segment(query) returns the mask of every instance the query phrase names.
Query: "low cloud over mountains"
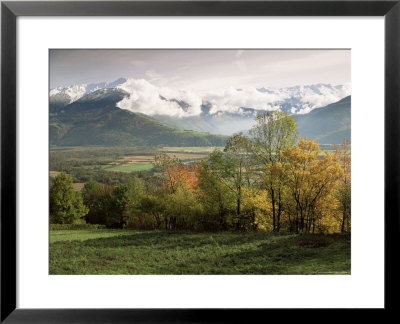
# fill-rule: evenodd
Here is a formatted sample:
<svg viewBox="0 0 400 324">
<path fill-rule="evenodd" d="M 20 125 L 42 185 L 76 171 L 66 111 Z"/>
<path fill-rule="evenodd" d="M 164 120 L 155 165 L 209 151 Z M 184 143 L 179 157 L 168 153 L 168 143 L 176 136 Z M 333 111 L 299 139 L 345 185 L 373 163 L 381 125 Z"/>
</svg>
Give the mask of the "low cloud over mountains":
<svg viewBox="0 0 400 324">
<path fill-rule="evenodd" d="M 87 94 L 100 89 L 109 88 L 119 88 L 128 94 L 123 99 L 117 103 L 117 107 L 134 112 L 141 113 L 151 116 L 161 115 L 178 118 L 200 116 L 204 111 L 204 106 L 207 106 L 207 114 L 212 115 L 220 115 L 225 113 L 243 115 L 248 113 L 248 109 L 269 111 L 278 109 L 291 114 L 303 114 L 311 112 L 313 109 L 328 105 L 350 95 L 351 89 L 349 84 L 342 85 L 320 84 L 279 88 L 266 87 L 256 88 L 246 88 L 238 89 L 233 87 L 209 91 L 198 91 L 182 90 L 169 87 L 160 87 L 144 79 L 129 79 L 121 78 L 113 82 L 77 85 L 60 87 L 50 90 L 50 96 L 54 99 L 62 97 L 68 103 L 72 103 Z"/>
</svg>

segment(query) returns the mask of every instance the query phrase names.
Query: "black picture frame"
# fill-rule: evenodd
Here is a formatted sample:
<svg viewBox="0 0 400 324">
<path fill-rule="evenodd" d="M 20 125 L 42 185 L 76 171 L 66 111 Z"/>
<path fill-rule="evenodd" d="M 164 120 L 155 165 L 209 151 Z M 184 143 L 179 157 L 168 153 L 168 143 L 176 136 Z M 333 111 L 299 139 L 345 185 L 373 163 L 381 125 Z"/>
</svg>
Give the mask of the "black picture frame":
<svg viewBox="0 0 400 324">
<path fill-rule="evenodd" d="M 16 137 L 16 20 L 18 16 L 385 16 L 385 207 L 385 313 L 396 310 L 398 306 L 396 292 L 399 287 L 399 275 L 395 265 L 398 255 L 400 224 L 400 174 L 399 169 L 400 143 L 400 0 L 384 1 L 320 1 L 279 1 L 256 1 L 84 1 L 63 2 L 57 1 L 5 1 L 1 3 L 1 318 L 1 322 L 10 323 L 169 323 L 227 322 L 258 322 L 257 318 L 265 318 L 278 310 L 210 309 L 67 309 L 16 309 L 16 276 Z"/>
</svg>

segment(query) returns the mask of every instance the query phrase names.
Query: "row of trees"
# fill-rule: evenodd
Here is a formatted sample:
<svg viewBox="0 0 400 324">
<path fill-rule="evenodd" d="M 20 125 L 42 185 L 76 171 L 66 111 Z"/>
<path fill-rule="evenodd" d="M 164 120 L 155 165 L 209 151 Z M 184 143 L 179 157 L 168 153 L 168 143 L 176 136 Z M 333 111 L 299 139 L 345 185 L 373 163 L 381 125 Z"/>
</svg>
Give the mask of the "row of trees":
<svg viewBox="0 0 400 324">
<path fill-rule="evenodd" d="M 317 143 L 303 138 L 297 141 L 298 136 L 295 119 L 281 112 L 264 113 L 257 117 L 257 124 L 250 130 L 249 135 L 236 134 L 229 138 L 223 150 L 215 150 L 199 164 L 187 165 L 175 158 L 164 154 L 157 157 L 155 162 L 160 173 L 156 185 L 148 186 L 143 180 L 135 178 L 128 183 L 114 187 L 100 184 L 92 180 L 85 184 L 81 194 L 69 192 L 69 196 L 82 196 L 75 199 L 80 207 L 75 207 L 76 218 L 58 216 L 51 217 L 51 221 L 61 222 L 84 217 L 87 223 L 104 224 L 110 227 L 127 227 L 148 229 L 235 230 L 255 230 L 303 232 L 341 232 L 350 231 L 351 215 L 351 197 L 350 193 L 351 181 L 351 159 L 348 141 L 344 141 L 342 145 L 333 147 L 336 152 L 323 154 Z M 56 187 L 59 175 L 50 190 L 57 191 Z M 62 175 L 63 182 L 68 176 Z M 57 201 L 60 196 L 55 195 Z"/>
</svg>

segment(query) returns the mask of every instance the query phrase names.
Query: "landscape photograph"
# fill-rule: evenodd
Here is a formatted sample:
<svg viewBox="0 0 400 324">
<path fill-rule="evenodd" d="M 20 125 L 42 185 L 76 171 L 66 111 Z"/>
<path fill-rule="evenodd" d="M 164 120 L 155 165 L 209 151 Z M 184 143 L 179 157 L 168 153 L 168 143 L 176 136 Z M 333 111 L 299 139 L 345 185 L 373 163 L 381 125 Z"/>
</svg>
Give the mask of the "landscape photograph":
<svg viewBox="0 0 400 324">
<path fill-rule="evenodd" d="M 49 49 L 49 275 L 351 275 L 351 50 L 345 49 Z"/>
</svg>

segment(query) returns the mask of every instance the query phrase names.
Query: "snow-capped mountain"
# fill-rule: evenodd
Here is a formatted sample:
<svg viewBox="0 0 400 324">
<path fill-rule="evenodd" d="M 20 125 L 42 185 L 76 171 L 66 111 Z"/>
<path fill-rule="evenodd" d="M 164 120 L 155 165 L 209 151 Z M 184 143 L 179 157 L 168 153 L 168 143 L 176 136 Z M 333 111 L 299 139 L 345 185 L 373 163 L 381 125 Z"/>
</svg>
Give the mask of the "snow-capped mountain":
<svg viewBox="0 0 400 324">
<path fill-rule="evenodd" d="M 104 82 L 91 84 L 75 85 L 64 87 L 58 87 L 50 90 L 50 112 L 52 116 L 56 116 L 66 106 L 78 100 L 84 100 L 88 101 L 101 99 L 110 88 L 123 93 L 122 99 L 115 103 L 116 107 L 136 113 L 144 114 L 175 128 L 186 130 L 204 131 L 216 134 L 230 135 L 236 132 L 248 130 L 255 122 L 255 117 L 258 112 L 265 111 L 279 110 L 294 115 L 306 114 L 316 109 L 338 101 L 351 94 L 350 85 L 342 85 L 320 84 L 279 88 L 266 87 L 256 88 L 229 88 L 217 90 L 198 92 L 157 86 L 144 79 L 130 79 L 121 78 L 109 83 Z"/>
<path fill-rule="evenodd" d="M 349 85 L 314 84 L 316 85 L 297 86 L 278 89 L 270 88 L 259 88 L 258 91 L 265 93 L 274 94 L 281 98 L 275 102 L 275 105 L 279 106 L 279 109 L 290 114 L 303 114 L 311 112 L 313 109 L 325 106 L 329 104 L 337 101 L 351 94 L 351 90 Z"/>
<path fill-rule="evenodd" d="M 131 145 L 212 146 L 224 146 L 225 136 L 242 131 L 246 133 L 255 123 L 255 116 L 258 110 L 253 108 L 240 108 L 240 112 L 236 111 L 222 111 L 212 112 L 213 103 L 208 102 L 200 105 L 201 113 L 196 115 L 184 116 L 179 118 L 164 114 L 153 115 L 134 112 L 129 109 L 121 109 L 118 105 L 125 100 L 129 100 L 135 95 L 124 90 L 119 87 L 101 89 L 87 93 L 72 103 L 58 101 L 54 98 L 68 95 L 59 93 L 51 97 L 50 104 L 50 138 L 52 144 L 63 145 Z M 293 115 L 297 122 L 299 135 L 313 138 L 324 144 L 340 143 L 345 138 L 350 139 L 351 111 L 351 98 L 349 96 L 326 106 L 314 109 L 309 113 Z M 186 113 L 190 108 L 186 101 L 159 97 L 158 99 L 175 109 L 179 106 Z"/>
<path fill-rule="evenodd" d="M 87 94 L 101 89 L 118 88 L 130 94 L 118 103 L 118 107 L 124 109 L 149 115 L 167 115 L 173 117 L 184 117 L 200 115 L 204 110 L 201 106 L 209 106 L 208 113 L 212 115 L 220 115 L 224 113 L 230 113 L 244 115 L 260 110 L 280 110 L 292 114 L 305 114 L 315 109 L 337 101 L 351 94 L 350 85 L 342 85 L 320 84 L 279 88 L 266 87 L 239 89 L 231 87 L 229 88 L 198 93 L 192 91 L 175 89 L 164 87 L 158 87 L 146 80 L 140 79 L 130 79 L 120 78 L 110 83 L 105 82 L 79 85 L 61 86 L 50 90 L 50 99 L 72 103 Z"/>
<path fill-rule="evenodd" d="M 51 145 L 80 146 L 88 145 L 123 146 L 217 146 L 223 146 L 227 138 L 219 135 L 199 133 L 192 131 L 181 131 L 163 124 L 148 116 L 119 108 L 115 105 L 129 94 L 120 89 L 114 88 L 96 90 L 85 95 L 79 99 L 63 107 L 56 112 L 50 114 L 49 133 Z M 50 112 L 55 110 L 50 101 Z"/>
<path fill-rule="evenodd" d="M 61 86 L 54 88 L 50 90 L 50 98 L 53 99 L 59 100 L 63 99 L 69 103 L 71 103 L 79 99 L 85 95 L 92 92 L 102 89 L 107 89 L 114 88 L 128 81 L 124 78 L 120 78 L 110 83 L 105 82 L 86 84 L 77 85 Z"/>
</svg>

